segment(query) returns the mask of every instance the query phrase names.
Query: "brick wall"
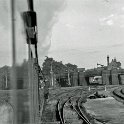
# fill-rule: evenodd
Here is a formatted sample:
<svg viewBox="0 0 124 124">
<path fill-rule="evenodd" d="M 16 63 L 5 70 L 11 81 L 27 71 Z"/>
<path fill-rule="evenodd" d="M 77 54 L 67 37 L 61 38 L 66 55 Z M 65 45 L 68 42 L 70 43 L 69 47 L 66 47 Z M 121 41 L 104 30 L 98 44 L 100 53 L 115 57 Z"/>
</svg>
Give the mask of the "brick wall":
<svg viewBox="0 0 124 124">
<path fill-rule="evenodd" d="M 112 69 L 111 71 L 112 81 L 112 85 L 119 85 L 118 73 L 117 69 Z"/>
<path fill-rule="evenodd" d="M 75 72 L 74 71 L 73 76 L 72 86 L 78 86 L 78 74 L 79 73 Z"/>
<path fill-rule="evenodd" d="M 110 85 L 110 71 L 108 70 L 103 70 L 102 73 L 102 78 L 103 84 Z"/>
<path fill-rule="evenodd" d="M 82 86 L 86 86 L 87 84 L 86 80 L 85 79 L 84 72 L 79 72 L 79 85 Z"/>
</svg>

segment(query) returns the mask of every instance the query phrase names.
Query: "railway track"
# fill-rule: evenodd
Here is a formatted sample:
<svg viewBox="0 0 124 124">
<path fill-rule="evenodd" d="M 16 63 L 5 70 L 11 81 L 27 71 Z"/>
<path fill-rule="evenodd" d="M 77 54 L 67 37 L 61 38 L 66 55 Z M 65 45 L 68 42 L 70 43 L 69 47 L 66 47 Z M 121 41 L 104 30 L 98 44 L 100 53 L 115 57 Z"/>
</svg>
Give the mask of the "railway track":
<svg viewBox="0 0 124 124">
<path fill-rule="evenodd" d="M 88 91 L 88 87 L 84 89 L 77 89 L 70 91 L 70 95 L 69 93 L 62 95 L 57 98 L 59 98 L 57 104 L 56 109 L 57 107 L 56 113 L 57 111 L 57 116 L 58 120 L 56 120 L 60 122 L 60 124 L 92 124 L 94 123 L 94 119 L 88 114 L 86 112 L 84 106 L 83 108 L 83 103 L 86 102 L 86 97 L 90 95 L 91 94 L 92 94 L 97 90 L 104 90 L 104 87 L 100 87 L 96 89 L 92 88 L 91 87 L 91 91 Z M 112 88 L 118 87 L 116 86 L 112 86 Z M 124 93 L 124 90 L 120 91 Z M 111 86 L 107 87 L 108 88 Z"/>
<path fill-rule="evenodd" d="M 124 89 L 121 89 L 121 92 L 124 96 Z"/>
<path fill-rule="evenodd" d="M 63 106 L 64 102 L 68 100 L 68 98 L 74 96 L 76 94 L 77 94 L 83 90 L 81 89 L 73 89 L 72 91 L 64 92 L 58 95 L 58 94 L 54 96 L 53 97 L 51 100 L 52 101 L 49 101 L 45 104 L 42 118 L 42 122 L 53 122 L 57 121 L 58 122 L 62 122 L 61 118 L 59 114 L 59 110 L 60 112 L 59 108 L 61 108 Z"/>
<path fill-rule="evenodd" d="M 81 116 L 82 114 L 83 119 L 84 119 L 86 124 L 91 124 L 93 120 L 94 119 L 90 117 L 92 116 L 89 116 L 88 112 L 87 114 L 83 105 L 83 103 L 87 102 L 86 101 L 86 98 L 87 96 L 83 97 L 80 97 L 78 100 L 77 104 L 77 108 L 80 113 Z M 89 94 L 88 93 L 88 95 L 89 95 Z M 90 121 L 89 122 L 89 120 L 90 120 Z"/>
<path fill-rule="evenodd" d="M 119 88 L 115 89 L 112 93 L 113 93 L 113 97 L 117 100 L 123 103 L 124 103 L 124 88 Z"/>
<path fill-rule="evenodd" d="M 72 98 L 71 97 L 75 96 L 75 94 L 80 94 L 81 91 L 82 93 L 82 88 L 79 92 L 79 88 L 78 90 L 76 89 L 74 93 L 73 91 L 74 94 L 71 93 L 73 92 L 70 92 L 70 97 L 69 95 L 64 97 L 62 95 L 61 97 L 58 101 L 57 106 L 57 110 L 58 114 L 57 114 L 60 122 L 62 123 L 60 124 L 65 124 L 65 122 L 63 116 L 63 109 L 65 105 L 67 102 L 68 101 Z"/>
<path fill-rule="evenodd" d="M 86 93 L 85 91 L 81 91 L 79 92 L 74 95 L 70 97 L 66 98 L 66 100 L 60 99 L 59 100 L 57 104 L 57 107 L 59 119 L 61 123 L 62 124 L 91 124 L 91 123 L 88 118 L 82 110 L 81 105 L 82 107 L 82 102 L 84 102 L 84 99 L 90 94 L 92 93 L 90 92 Z"/>
<path fill-rule="evenodd" d="M 77 100 L 75 101 L 76 102 L 71 104 L 71 108 L 77 113 L 80 120 L 82 120 L 81 124 L 83 121 L 83 124 L 91 124 L 89 120 L 86 116 L 82 111 L 80 107 L 80 101 L 79 103 L 80 99 L 81 98 L 77 98 Z M 73 100 L 73 102 L 74 102 L 74 101 Z"/>
<path fill-rule="evenodd" d="M 124 89 L 120 88 L 117 89 L 116 88 L 113 92 L 113 95 L 118 98 L 124 101 Z"/>
<path fill-rule="evenodd" d="M 90 122 L 92 124 L 92 120 L 93 122 L 94 120 L 90 115 L 86 113 L 85 108 L 84 108 L 82 103 L 83 103 L 87 96 L 94 93 L 97 90 L 104 90 L 104 86 L 100 87 L 94 88 L 96 87 L 91 87 L 89 92 L 89 87 L 83 87 L 69 88 L 63 88 L 61 92 L 60 90 L 62 89 L 57 89 L 54 91 L 52 90 L 50 91 L 51 95 L 48 100 L 44 107 L 44 109 L 42 119 L 43 122 L 56 122 L 62 124 L 68 124 L 69 118 L 67 119 L 68 116 L 73 116 L 71 117 L 70 118 L 70 124 L 79 124 L 77 123 L 84 124 L 88 124 Z M 107 88 L 114 88 L 118 86 L 116 86 L 107 86 Z M 66 114 L 67 116 L 67 117 L 65 116 Z M 69 102 L 70 101 L 72 102 Z M 89 120 L 91 121 L 88 121 Z"/>
</svg>

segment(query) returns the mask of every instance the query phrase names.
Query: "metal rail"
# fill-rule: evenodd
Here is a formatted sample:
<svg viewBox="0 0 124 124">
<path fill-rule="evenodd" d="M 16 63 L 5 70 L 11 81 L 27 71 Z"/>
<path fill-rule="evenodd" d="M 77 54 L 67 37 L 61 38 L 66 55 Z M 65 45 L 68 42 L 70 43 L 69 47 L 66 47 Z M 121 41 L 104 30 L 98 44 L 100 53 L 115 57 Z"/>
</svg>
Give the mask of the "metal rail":
<svg viewBox="0 0 124 124">
<path fill-rule="evenodd" d="M 68 94 L 68 97 L 67 100 L 63 101 L 63 96 L 61 96 L 61 100 L 59 99 L 57 104 L 57 111 L 58 111 L 59 117 L 60 120 L 59 120 L 61 124 L 65 124 L 65 122 L 63 117 L 63 109 L 65 104 L 70 100 L 71 97 L 73 97 L 73 94 L 72 94 L 73 91 L 75 93 L 75 91 L 79 91 L 79 89 L 73 90 L 70 92 L 69 93 L 67 92 L 66 93 L 68 93 L 66 96 L 67 97 Z M 65 95 L 65 94 L 64 94 Z M 70 94 L 71 94 L 71 95 Z M 62 101 L 61 100 L 62 100 Z"/>
<path fill-rule="evenodd" d="M 77 106 L 79 111 L 79 112 L 85 121 L 86 123 L 91 124 L 89 120 L 82 111 L 80 106 L 82 99 L 82 98 L 81 96 L 78 100 Z"/>
<path fill-rule="evenodd" d="M 60 124 L 65 124 L 65 121 L 63 115 L 63 109 L 66 103 L 73 97 L 75 97 L 73 96 L 77 94 L 75 92 L 76 91 L 80 92 L 79 91 L 79 89 L 74 90 L 72 90 L 70 93 L 69 91 L 68 96 L 69 97 L 65 100 L 64 101 L 62 95 L 61 97 L 58 101 L 57 106 L 57 111 L 59 115 L 59 118 Z M 73 94 L 72 93 L 72 92 L 73 91 L 73 92 L 74 93 L 76 94 Z M 67 95 L 65 96 L 66 98 L 67 96 Z M 82 90 L 81 89 L 81 91 L 82 91 Z"/>
<path fill-rule="evenodd" d="M 73 109 L 83 121 L 87 124 L 91 124 L 89 120 L 87 118 L 80 110 L 78 104 L 79 106 L 79 101 L 81 97 L 81 96 L 76 97 L 78 96 L 74 97 L 76 96 L 71 97 L 71 98 L 67 100 L 65 104 L 69 102 L 69 100 L 71 100 L 71 103 L 70 105 L 71 109 Z M 72 102 L 74 102 L 76 101 L 72 101 L 72 99 L 77 99 L 76 102 L 76 103 L 75 106 Z M 82 95 L 82 91 L 81 94 L 79 95 Z M 64 121 L 64 116 L 63 119 Z M 65 120 L 64 123 L 65 124 Z M 64 106 L 63 107 L 64 109 Z"/>
<path fill-rule="evenodd" d="M 121 92 L 124 96 L 124 87 L 122 90 L 121 88 Z"/>
<path fill-rule="evenodd" d="M 60 101 L 60 99 L 57 104 L 57 108 L 59 116 L 60 122 L 60 124 L 64 124 L 63 114 L 62 107 Z M 60 106 L 61 106 L 61 107 L 60 108 Z"/>
<path fill-rule="evenodd" d="M 87 117 L 86 117 L 84 113 L 83 114 L 80 108 L 80 99 L 83 97 L 79 97 L 76 101 L 76 102 L 75 106 L 74 104 L 71 105 L 72 107 L 81 119 L 87 124 L 91 124 Z"/>
<path fill-rule="evenodd" d="M 123 89 L 116 89 L 112 92 L 113 94 L 113 95 L 123 100 L 124 100 L 124 95 L 121 90 Z"/>
<path fill-rule="evenodd" d="M 74 95 L 73 97 L 70 98 L 70 99 L 69 98 L 67 102 L 70 100 L 71 100 L 71 104 L 70 104 L 71 109 L 73 109 L 78 114 L 79 118 L 81 118 L 85 122 L 85 124 L 92 124 L 86 116 L 82 111 L 80 107 L 80 104 L 82 102 L 82 100 L 84 100 L 85 98 L 86 97 L 89 96 L 89 94 L 93 93 L 94 91 L 92 91 L 85 94 L 85 96 L 84 93 L 81 93 L 78 97 L 77 96 L 75 97 Z M 75 101 L 75 99 L 78 99 Z M 83 94 L 84 96 L 82 97 Z M 74 99 L 73 101 L 72 99 Z M 74 102 L 76 102 L 74 103 Z M 75 103 L 76 103 L 76 104 Z"/>
</svg>

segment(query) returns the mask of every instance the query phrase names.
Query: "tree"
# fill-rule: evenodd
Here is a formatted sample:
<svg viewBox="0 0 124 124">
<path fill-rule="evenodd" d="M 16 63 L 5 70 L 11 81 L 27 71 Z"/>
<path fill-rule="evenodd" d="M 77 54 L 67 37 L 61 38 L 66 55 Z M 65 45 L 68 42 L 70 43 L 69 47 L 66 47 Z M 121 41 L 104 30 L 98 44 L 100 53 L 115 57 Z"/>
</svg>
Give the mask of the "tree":
<svg viewBox="0 0 124 124">
<path fill-rule="evenodd" d="M 85 76 L 87 77 L 100 76 L 102 75 L 102 70 L 105 70 L 102 68 L 97 69 L 99 68 L 93 68 L 95 69 L 89 69 L 85 71 Z"/>
<path fill-rule="evenodd" d="M 48 79 L 51 79 L 51 72 L 50 74 L 51 70 L 52 70 L 54 74 L 55 74 L 57 78 L 56 79 L 60 86 L 68 86 L 68 76 L 69 76 L 71 72 L 73 72 L 77 71 L 77 65 L 74 65 L 70 63 L 66 64 L 63 64 L 61 60 L 60 62 L 54 60 L 53 58 L 46 57 L 46 58 L 43 63 L 42 68 L 44 76 Z"/>
<path fill-rule="evenodd" d="M 42 68 L 43 70 L 44 75 L 50 75 L 51 68 L 53 70 L 54 74 L 64 73 L 66 71 L 66 67 L 65 66 L 62 62 L 58 62 L 56 61 L 52 58 L 47 57 L 44 62 L 42 66 L 44 67 Z"/>
<path fill-rule="evenodd" d="M 77 67 L 77 65 L 74 65 L 70 63 L 66 64 L 65 65 L 69 71 L 70 72 L 74 72 L 78 70 Z"/>
<path fill-rule="evenodd" d="M 44 67 L 42 68 L 43 70 L 44 75 L 50 75 L 51 67 L 55 75 L 56 74 L 61 74 L 59 73 L 63 74 L 61 73 L 67 73 L 68 70 L 71 72 L 77 71 L 77 65 L 74 65 L 70 63 L 64 65 L 62 62 L 63 61 L 58 62 L 56 61 L 52 58 L 46 57 L 46 58 L 42 66 Z"/>
</svg>

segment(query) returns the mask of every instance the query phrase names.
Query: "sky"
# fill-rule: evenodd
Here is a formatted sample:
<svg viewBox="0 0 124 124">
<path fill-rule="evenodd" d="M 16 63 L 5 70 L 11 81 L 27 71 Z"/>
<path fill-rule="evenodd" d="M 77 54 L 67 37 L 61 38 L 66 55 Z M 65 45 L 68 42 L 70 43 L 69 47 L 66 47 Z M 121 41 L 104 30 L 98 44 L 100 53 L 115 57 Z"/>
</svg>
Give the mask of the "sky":
<svg viewBox="0 0 124 124">
<path fill-rule="evenodd" d="M 87 68 L 92 68 L 97 67 L 97 63 L 107 65 L 106 58 L 108 54 L 110 56 L 110 60 L 116 57 L 118 61 L 122 62 L 122 67 L 124 67 L 124 34 L 124 0 L 34 0 L 35 10 L 37 12 L 38 30 L 38 48 L 39 60 L 41 64 L 46 56 L 52 57 L 58 61 L 63 61 L 63 63 L 70 63 L 78 65 L 78 67 Z M 0 0 L 0 11 L 3 13 L 0 13 L 1 18 L 0 19 L 0 31 L 1 37 L 0 48 L 0 55 L 1 59 L 0 64 L 1 66 L 6 65 L 11 63 L 11 35 L 10 4 L 9 0 Z M 17 45 L 16 43 L 17 49 L 17 61 L 22 62 L 24 58 L 27 58 L 27 48 L 24 31 L 23 23 L 20 14 L 25 10 L 27 10 L 27 5 L 25 0 L 16 0 L 16 37 Z"/>
<path fill-rule="evenodd" d="M 122 65 L 123 68 L 124 66 L 124 54 L 123 56 L 124 50 L 124 1 L 122 0 L 67 0 L 66 6 L 65 8 L 59 15 L 58 21 L 53 28 L 52 35 L 52 41 L 50 49 L 48 55 L 60 61 L 61 60 L 65 63 L 69 62 L 78 65 L 79 67 L 92 68 L 97 67 L 97 63 L 99 63 L 105 65 L 107 64 L 106 59 L 107 55 L 111 56 L 110 57 L 110 60 L 116 57 L 118 61 L 121 61 Z"/>
</svg>

